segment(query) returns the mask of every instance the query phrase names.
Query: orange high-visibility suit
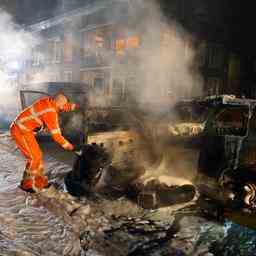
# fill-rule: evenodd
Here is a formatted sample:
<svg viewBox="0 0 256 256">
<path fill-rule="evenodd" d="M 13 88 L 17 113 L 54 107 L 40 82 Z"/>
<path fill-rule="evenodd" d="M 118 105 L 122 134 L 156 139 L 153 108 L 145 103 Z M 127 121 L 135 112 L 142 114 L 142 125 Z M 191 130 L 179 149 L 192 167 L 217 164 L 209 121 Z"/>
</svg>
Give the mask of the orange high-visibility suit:
<svg viewBox="0 0 256 256">
<path fill-rule="evenodd" d="M 59 125 L 58 116 L 59 109 L 57 107 L 54 99 L 50 97 L 45 97 L 38 100 L 30 106 L 23 110 L 16 118 L 10 126 L 10 132 L 18 147 L 25 157 L 27 159 L 26 166 L 21 186 L 23 189 L 37 191 L 48 186 L 48 180 L 43 171 L 42 153 L 35 137 L 35 130 L 47 127 L 54 140 L 64 148 L 64 149 L 72 151 L 75 147 L 62 136 Z M 77 105 L 70 103 L 66 103 L 63 110 L 65 112 L 71 111 L 75 109 Z"/>
</svg>

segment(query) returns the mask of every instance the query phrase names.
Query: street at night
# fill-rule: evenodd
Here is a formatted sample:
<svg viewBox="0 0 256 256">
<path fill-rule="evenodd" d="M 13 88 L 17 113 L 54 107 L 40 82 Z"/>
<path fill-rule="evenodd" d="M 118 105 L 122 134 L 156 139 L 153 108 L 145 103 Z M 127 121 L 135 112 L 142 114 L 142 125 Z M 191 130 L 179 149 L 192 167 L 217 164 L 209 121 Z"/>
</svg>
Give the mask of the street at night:
<svg viewBox="0 0 256 256">
<path fill-rule="evenodd" d="M 2 0 L 0 7 L 0 256 L 169 256 L 254 256 L 256 247 L 256 72 L 255 38 L 250 30 L 252 13 L 251 7 L 239 1 L 180 0 Z"/>
</svg>

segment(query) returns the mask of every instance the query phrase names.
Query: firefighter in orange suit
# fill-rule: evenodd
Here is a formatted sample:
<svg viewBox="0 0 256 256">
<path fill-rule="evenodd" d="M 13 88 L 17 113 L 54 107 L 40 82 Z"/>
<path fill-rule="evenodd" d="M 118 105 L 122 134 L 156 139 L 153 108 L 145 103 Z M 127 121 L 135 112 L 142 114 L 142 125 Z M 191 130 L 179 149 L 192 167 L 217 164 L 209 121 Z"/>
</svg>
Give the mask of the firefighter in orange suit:
<svg viewBox="0 0 256 256">
<path fill-rule="evenodd" d="M 67 98 L 64 94 L 60 93 L 52 97 L 45 97 L 41 98 L 25 109 L 18 115 L 11 125 L 10 130 L 11 135 L 20 150 L 27 160 L 23 178 L 20 187 L 24 190 L 32 192 L 37 192 L 48 186 L 48 178 L 44 175 L 44 171 L 42 159 L 42 153 L 35 137 L 35 131 L 43 128 L 47 128 L 51 134 L 53 139 L 65 149 L 71 151 L 75 150 L 74 146 L 62 136 L 59 124 L 58 117 L 58 112 L 67 112 L 77 109 L 78 105 L 73 103 L 69 103 Z"/>
</svg>

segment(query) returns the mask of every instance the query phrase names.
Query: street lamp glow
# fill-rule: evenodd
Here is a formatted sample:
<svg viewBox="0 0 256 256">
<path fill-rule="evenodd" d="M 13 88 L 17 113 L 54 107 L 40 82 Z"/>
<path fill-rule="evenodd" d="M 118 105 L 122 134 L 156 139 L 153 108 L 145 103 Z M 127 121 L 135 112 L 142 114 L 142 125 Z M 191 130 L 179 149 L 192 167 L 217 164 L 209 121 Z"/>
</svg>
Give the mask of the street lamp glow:
<svg viewBox="0 0 256 256">
<path fill-rule="evenodd" d="M 15 71 L 19 71 L 21 68 L 21 63 L 18 61 L 16 60 L 12 60 L 14 61 L 10 61 L 10 62 L 6 64 L 7 69 L 10 70 Z"/>
</svg>

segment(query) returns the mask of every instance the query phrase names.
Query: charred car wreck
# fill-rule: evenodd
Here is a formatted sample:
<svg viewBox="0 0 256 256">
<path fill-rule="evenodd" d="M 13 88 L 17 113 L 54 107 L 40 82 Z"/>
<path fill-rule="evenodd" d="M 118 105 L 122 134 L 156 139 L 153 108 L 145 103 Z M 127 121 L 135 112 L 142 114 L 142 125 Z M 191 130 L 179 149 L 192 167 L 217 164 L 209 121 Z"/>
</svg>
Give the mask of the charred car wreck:
<svg viewBox="0 0 256 256">
<path fill-rule="evenodd" d="M 189 183 L 181 186 L 176 185 L 169 186 L 156 178 L 153 178 L 149 181 L 145 183 L 143 177 L 146 171 L 142 165 L 135 164 L 131 161 L 116 164 L 108 151 L 102 145 L 98 145 L 94 143 L 82 146 L 82 155 L 77 157 L 74 163 L 73 170 L 66 176 L 65 181 L 66 187 L 70 194 L 77 197 L 84 196 L 91 196 L 95 192 L 113 199 L 125 196 L 136 203 L 143 208 L 148 209 L 156 209 L 154 208 L 169 206 L 178 203 L 184 203 L 193 199 L 195 195 L 195 187 Z"/>
<path fill-rule="evenodd" d="M 202 135 L 200 154 L 198 165 L 198 172 L 195 183 L 202 196 L 206 196 L 219 204 L 222 209 L 228 209 L 234 212 L 241 212 L 254 213 L 256 205 L 256 177 L 255 173 L 256 159 L 256 149 L 255 145 L 256 139 L 256 101 L 249 99 L 239 99 L 232 96 L 225 95 L 217 98 L 210 98 L 200 102 L 208 108 L 209 112 Z M 241 215 L 238 221 L 244 224 L 250 222 L 247 215 Z M 254 214 L 250 216 L 254 218 Z"/>
</svg>

